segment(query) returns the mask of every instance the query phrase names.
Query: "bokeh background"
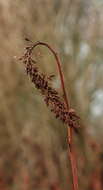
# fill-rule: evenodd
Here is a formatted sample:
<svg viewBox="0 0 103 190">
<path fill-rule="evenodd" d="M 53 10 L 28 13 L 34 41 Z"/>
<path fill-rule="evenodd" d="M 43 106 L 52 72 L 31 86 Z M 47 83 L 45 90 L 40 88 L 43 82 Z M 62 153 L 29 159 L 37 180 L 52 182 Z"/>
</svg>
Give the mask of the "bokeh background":
<svg viewBox="0 0 103 190">
<path fill-rule="evenodd" d="M 74 142 L 77 154 L 78 165 L 79 187 L 80 190 L 103 190 L 103 101 L 103 1 L 97 0 L 28 0 L 0 0 L 0 87 L 0 190 L 63 190 L 72 189 L 72 184 L 70 164 L 68 161 L 67 142 L 67 129 L 60 121 L 55 119 L 53 114 L 49 111 L 44 102 L 42 97 L 25 74 L 24 67 L 22 63 L 17 59 L 23 54 L 24 48 L 27 44 L 24 39 L 29 38 L 34 42 L 39 40 L 49 43 L 59 54 L 62 64 L 62 69 L 64 73 L 67 92 L 71 105 L 81 117 L 81 126 L 80 134 L 76 136 Z M 55 74 L 52 84 L 58 91 L 62 95 L 59 78 L 54 58 L 49 53 L 45 47 L 39 47 L 34 51 L 35 58 L 42 72 L 50 74 Z"/>
</svg>

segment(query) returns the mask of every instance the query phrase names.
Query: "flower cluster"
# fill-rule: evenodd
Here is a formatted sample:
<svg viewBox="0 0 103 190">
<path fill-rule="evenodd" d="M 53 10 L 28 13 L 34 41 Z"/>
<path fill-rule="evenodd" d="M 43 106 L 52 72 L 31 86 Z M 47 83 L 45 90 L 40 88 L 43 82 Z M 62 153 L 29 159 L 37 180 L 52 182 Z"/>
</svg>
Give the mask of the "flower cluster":
<svg viewBox="0 0 103 190">
<path fill-rule="evenodd" d="M 31 45 L 31 46 L 26 47 L 24 54 L 20 59 L 21 60 L 22 60 L 25 66 L 27 75 L 29 75 L 32 82 L 33 83 L 34 83 L 36 88 L 39 89 L 40 93 L 43 95 L 44 99 L 44 100 L 46 104 L 55 115 L 55 117 L 60 119 L 63 123 L 67 124 L 69 127 L 73 127 L 76 131 L 79 126 L 79 117 L 78 117 L 73 109 L 70 109 L 68 110 L 65 103 L 63 99 L 53 87 L 51 87 L 50 82 L 50 78 L 48 77 L 44 74 L 40 72 L 37 66 L 37 64 L 35 60 L 34 61 L 32 57 L 32 53 L 34 46 L 35 45 Z"/>
</svg>

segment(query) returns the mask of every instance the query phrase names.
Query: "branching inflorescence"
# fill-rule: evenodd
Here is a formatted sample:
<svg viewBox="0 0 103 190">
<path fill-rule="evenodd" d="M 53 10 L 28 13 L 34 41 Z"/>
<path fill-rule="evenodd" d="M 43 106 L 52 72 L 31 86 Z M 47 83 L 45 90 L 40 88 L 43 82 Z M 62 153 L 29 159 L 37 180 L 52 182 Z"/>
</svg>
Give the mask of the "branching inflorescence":
<svg viewBox="0 0 103 190">
<path fill-rule="evenodd" d="M 35 86 L 40 92 L 43 96 L 46 104 L 54 114 L 56 118 L 59 118 L 62 122 L 68 126 L 67 133 L 68 131 L 68 152 L 71 164 L 72 173 L 73 179 L 73 188 L 74 190 L 78 190 L 78 182 L 77 167 L 75 153 L 73 147 L 73 137 L 72 139 L 73 134 L 73 130 L 76 132 L 78 132 L 79 124 L 79 122 L 78 122 L 80 118 L 77 115 L 74 109 L 70 108 L 70 103 L 68 103 L 68 100 L 64 84 L 64 80 L 60 62 L 59 58 L 57 54 L 52 47 L 47 44 L 48 43 L 40 42 L 32 43 L 29 39 L 25 39 L 31 43 L 30 46 L 27 46 L 23 55 L 20 59 L 23 63 L 24 63 L 27 75 L 29 75 L 30 78 L 32 82 Z M 56 64 L 57 64 L 60 77 L 61 85 L 63 92 L 63 97 L 61 97 L 57 91 L 52 87 L 50 82 L 52 76 L 49 76 L 49 77 L 45 74 L 40 72 L 36 62 L 32 57 L 32 54 L 35 47 L 39 45 L 42 45 L 48 48 L 54 56 L 56 60 Z"/>
</svg>

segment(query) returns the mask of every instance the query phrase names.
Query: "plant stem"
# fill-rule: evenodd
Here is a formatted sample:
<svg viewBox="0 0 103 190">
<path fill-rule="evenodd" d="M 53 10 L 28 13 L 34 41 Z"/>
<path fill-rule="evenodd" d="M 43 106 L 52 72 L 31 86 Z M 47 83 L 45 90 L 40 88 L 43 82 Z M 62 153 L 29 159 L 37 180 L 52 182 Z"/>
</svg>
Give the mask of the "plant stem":
<svg viewBox="0 0 103 190">
<path fill-rule="evenodd" d="M 72 127 L 68 127 L 67 133 L 68 137 L 68 152 L 70 160 L 72 173 L 73 183 L 73 190 L 78 190 L 78 182 L 77 167 L 76 158 L 74 153 L 73 142 L 73 132 L 74 132 Z M 56 60 L 56 64 L 57 64 L 60 77 L 61 85 L 63 92 L 63 94 L 64 100 L 68 110 L 70 109 L 70 104 L 68 100 L 66 90 L 65 91 L 64 78 L 63 73 L 61 67 L 61 62 L 57 54 L 51 46 L 46 43 L 40 41 L 36 42 L 36 43 L 32 45 L 31 50 L 32 51 L 36 46 L 41 45 L 46 46 L 53 54 Z"/>
</svg>

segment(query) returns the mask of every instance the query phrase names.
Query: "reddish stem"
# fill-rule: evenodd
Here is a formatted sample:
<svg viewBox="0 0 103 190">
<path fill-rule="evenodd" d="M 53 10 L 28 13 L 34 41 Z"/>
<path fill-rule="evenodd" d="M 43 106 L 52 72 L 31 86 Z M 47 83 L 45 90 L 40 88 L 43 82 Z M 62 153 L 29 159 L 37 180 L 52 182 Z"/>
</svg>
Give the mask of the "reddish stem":
<svg viewBox="0 0 103 190">
<path fill-rule="evenodd" d="M 73 148 L 73 143 L 72 145 L 73 140 L 72 135 L 73 137 L 73 128 L 69 127 L 68 128 L 68 151 L 70 159 L 72 172 L 73 182 L 73 188 L 74 190 L 78 190 L 78 181 L 77 168 L 76 159 Z M 35 45 L 34 43 L 31 49 L 31 52 L 36 46 L 41 45 L 46 46 L 53 54 L 56 60 L 56 62 L 57 64 L 60 77 L 61 85 L 63 91 L 63 95 L 68 111 L 70 108 L 70 103 L 68 101 L 66 90 L 65 91 L 64 78 L 63 73 L 61 69 L 61 62 L 57 54 L 51 46 L 46 43 L 38 41 L 37 43 L 36 41 Z"/>
<path fill-rule="evenodd" d="M 36 46 L 41 45 L 45 46 L 53 53 L 54 57 L 55 57 L 59 72 L 61 83 L 61 84 L 63 91 L 63 97 L 64 97 L 68 110 L 70 107 L 70 106 L 68 102 L 67 96 L 64 83 L 64 79 L 63 74 L 61 68 L 61 63 L 59 58 L 57 54 L 57 51 L 56 53 L 52 47 L 51 49 L 51 46 L 46 43 L 42 42 L 39 42 L 39 41 L 35 43 L 32 47 L 31 52 L 33 48 L 34 49 Z"/>
</svg>

